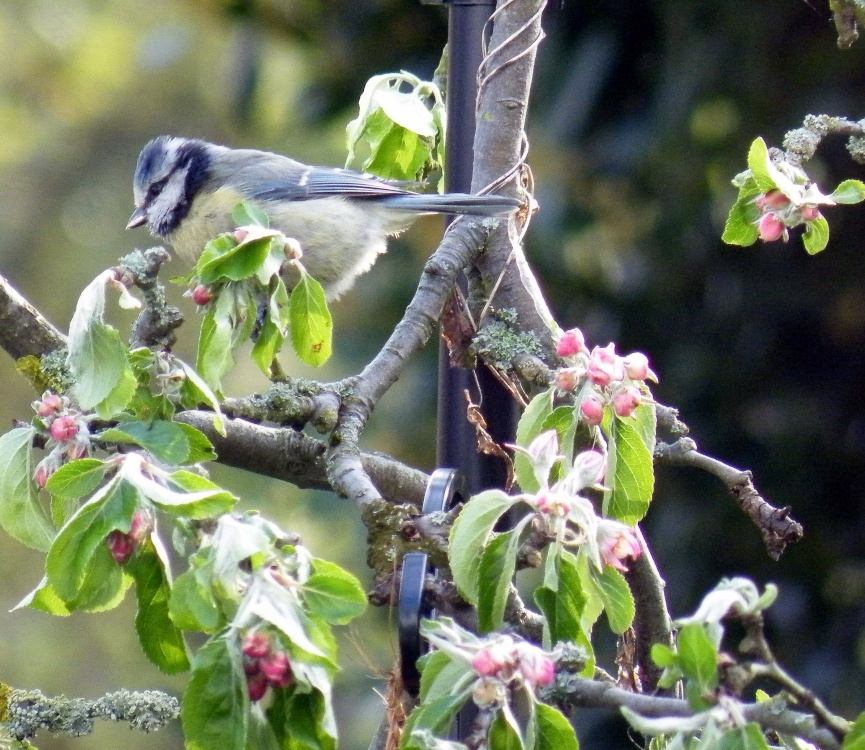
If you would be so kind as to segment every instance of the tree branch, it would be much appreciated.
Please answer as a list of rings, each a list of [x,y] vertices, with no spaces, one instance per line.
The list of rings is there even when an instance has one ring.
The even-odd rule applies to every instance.
[[[757,491],[753,484],[751,471],[740,470],[699,452],[696,444],[691,438],[681,438],[672,444],[658,443],[655,452],[656,461],[676,466],[689,466],[702,469],[722,480],[743,511],[759,529],[768,553],[776,561],[783,552],[787,544],[799,541],[803,535],[802,526],[789,516],[790,507],[777,508],[766,501]]]
[[[66,337],[41,315],[4,277],[0,276],[0,346],[15,360],[28,355],[38,357],[64,347],[66,343]]]
[[[237,419],[225,419],[226,436],[219,434],[214,427],[214,415],[210,412],[193,410],[176,414],[176,421],[188,424],[202,431],[212,442],[221,463],[292,483],[300,488],[332,490],[325,467],[326,446],[323,442],[291,429],[266,427]],[[385,455],[373,453],[359,453],[362,468],[381,497],[389,502],[421,504],[429,476]]]

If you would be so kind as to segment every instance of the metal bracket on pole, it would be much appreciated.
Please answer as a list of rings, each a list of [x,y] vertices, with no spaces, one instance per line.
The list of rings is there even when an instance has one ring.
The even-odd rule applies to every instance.
[[[434,617],[433,609],[423,605],[423,589],[427,574],[435,575],[435,569],[429,562],[427,552],[408,552],[403,557],[398,606],[400,659],[403,687],[413,697],[418,695],[420,678],[416,665],[417,659],[424,653],[419,629],[421,619]],[[463,475],[457,470],[440,468],[433,472],[426,490],[422,510],[424,515],[436,512],[447,512],[454,504],[466,502],[468,496]]]

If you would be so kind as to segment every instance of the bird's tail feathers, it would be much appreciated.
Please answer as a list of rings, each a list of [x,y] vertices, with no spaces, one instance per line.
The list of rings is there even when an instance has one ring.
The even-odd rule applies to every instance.
[[[512,212],[521,205],[519,199],[497,195],[473,195],[458,193],[448,194],[411,194],[399,195],[385,198],[380,201],[393,208],[422,213],[468,214],[486,216],[504,215]]]

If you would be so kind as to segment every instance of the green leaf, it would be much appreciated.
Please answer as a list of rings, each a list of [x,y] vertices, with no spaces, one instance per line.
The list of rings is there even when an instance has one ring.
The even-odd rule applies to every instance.
[[[472,675],[470,682],[474,682],[474,673],[470,665],[441,651],[435,651],[425,655],[418,660],[418,665],[421,669],[420,698],[423,702],[435,700],[452,692],[454,687],[462,683],[468,675]]]
[[[477,604],[479,591],[479,578],[478,559],[500,517],[517,501],[500,490],[488,490],[475,496],[463,507],[450,532],[449,559],[453,579],[461,593],[471,604]]]
[[[678,655],[668,645],[657,643],[651,647],[650,655],[652,660],[656,665],[664,668],[671,667],[678,665]]]
[[[560,453],[565,456],[565,465],[569,466],[573,464],[574,444],[574,439],[579,422],[577,418],[576,409],[572,406],[561,406],[554,409],[542,423],[541,433],[553,428],[558,433]],[[561,473],[563,469],[561,460],[553,468],[551,483],[561,478],[557,473]]]
[[[291,693],[280,689],[275,696],[271,705],[267,710],[267,715],[280,747],[290,750],[333,750],[336,745],[334,737],[324,730],[323,722],[326,706],[324,695],[317,691],[306,693],[295,692]]]
[[[198,630],[208,633],[216,632],[224,624],[222,615],[214,598],[211,588],[199,578],[199,569],[190,569],[179,576],[172,586],[168,606],[170,618],[179,629],[193,631]]]
[[[635,425],[633,419],[614,417],[609,428],[610,438],[606,482],[611,490],[604,498],[604,515],[615,519],[632,526],[639,522],[645,515],[648,509],[654,486],[653,459],[641,433]]]
[[[721,737],[718,746],[718,750],[768,750],[769,747],[761,728],[756,722],[749,722],[743,726],[726,730]]]
[[[269,299],[264,322],[253,347],[251,357],[265,375],[271,377],[274,360],[281,349],[287,333],[287,329],[289,313],[289,297],[284,282],[279,277],[274,284],[274,290]]]
[[[526,447],[544,431],[545,422],[553,412],[552,405],[553,389],[551,388],[535,396],[529,403],[521,416],[517,426],[516,437],[516,444],[522,447]],[[529,457],[518,451],[514,457],[514,469],[517,482],[522,490],[527,493],[537,492],[540,488]]]
[[[620,635],[632,625],[635,614],[635,604],[634,599],[626,580],[619,571],[606,564],[602,573],[594,576],[604,604],[608,622],[612,631]]]
[[[95,613],[107,611],[116,607],[123,601],[126,592],[132,583],[132,579],[114,560],[107,546],[103,544],[97,547],[90,559],[76,597],[65,602],[66,606],[71,610]]]
[[[232,302],[231,295],[225,294],[219,296],[215,309],[208,311],[205,315],[200,330],[196,365],[196,369],[208,387],[217,393],[221,392],[221,378],[233,367],[234,361],[232,354],[233,334],[231,320]]]
[[[456,715],[468,698],[470,693],[469,689],[464,689],[458,692],[445,694],[435,699],[425,701],[417,706],[411,713],[405,724],[400,745],[403,750],[411,750],[418,747],[411,739],[412,731],[426,729],[435,735],[441,735],[450,726]]]
[[[246,241],[238,244],[233,248],[219,255],[203,265],[199,264],[199,278],[201,283],[208,286],[225,281],[242,281],[255,275],[264,263],[271,251],[272,237],[266,237],[250,241]]]
[[[190,426],[161,420],[150,422],[125,422],[99,433],[99,439],[114,443],[130,443],[144,449],[160,462],[173,465],[189,463],[191,449],[189,441],[189,431],[183,428]],[[211,448],[209,456],[215,458],[210,442],[204,435],[193,427],[207,446]]]
[[[656,442],[657,420],[654,403],[642,403],[633,412],[631,418],[631,423],[640,436],[650,455],[654,454]],[[651,392],[646,386],[644,394],[651,398]]]
[[[505,718],[502,712],[498,712],[496,717],[490,726],[488,738],[489,738],[488,746],[490,750],[523,750],[524,746],[520,735]]]
[[[566,552],[555,558],[557,590],[546,586],[537,587],[534,594],[535,601],[546,619],[552,646],[561,641],[572,641],[585,648],[589,658],[581,673],[587,676],[594,674],[595,660],[590,637],[583,623],[587,598],[574,556]]]
[[[345,624],[357,617],[366,609],[367,597],[358,580],[352,575],[334,563],[319,559],[313,559],[314,572],[302,587],[303,599],[310,612],[330,623]]]
[[[579,744],[574,729],[568,720],[558,709],[546,704],[538,702],[536,703],[538,734],[535,750],[578,750]]]
[[[103,480],[110,465],[100,459],[88,458],[73,461],[62,466],[49,478],[45,489],[52,494],[65,498],[79,499],[86,496],[93,492]]]
[[[239,647],[226,633],[212,638],[197,652],[192,664],[192,674],[182,700],[181,717],[187,750],[245,750],[249,703],[245,676]]]
[[[128,392],[130,382],[137,387],[137,382],[129,365],[127,348],[122,342],[117,330],[99,321],[92,321],[74,350],[70,348],[69,364],[75,380],[74,392],[76,400],[82,409],[87,410],[94,409],[104,401],[110,403],[106,410],[116,413],[126,406],[122,398],[128,394],[127,404],[134,394],[134,387]]]
[[[37,492],[32,480],[33,472],[31,444],[36,430],[31,427],[18,427],[0,436],[0,524],[10,536],[27,546],[44,552],[50,547],[55,532],[43,508],[39,503]]]
[[[717,650],[702,624],[695,623],[684,625],[679,631],[677,644],[678,646],[679,664],[684,674],[689,680],[694,682],[694,692],[688,697],[693,709],[698,711],[706,707],[702,705],[695,705],[697,697],[703,698],[718,686],[717,666],[718,656]]]
[[[320,366],[328,360],[332,351],[332,319],[328,309],[324,292],[320,284],[305,272],[289,296],[289,314],[291,339],[294,350],[301,361],[310,366]]]
[[[529,513],[512,530],[498,534],[485,548],[481,554],[478,564],[478,576],[479,594],[477,606],[479,633],[489,633],[501,628],[505,607],[515,571],[517,555],[521,544],[521,535],[527,524],[535,516]]]
[[[224,420],[220,407],[219,400],[214,392],[194,369],[175,357],[175,361],[181,366],[186,376],[183,382],[181,395],[183,405],[188,408],[195,408],[202,404],[206,404],[215,412],[214,421],[214,427],[222,436],[226,435]]]
[[[193,519],[211,518],[227,512],[232,509],[239,498],[202,476],[185,470],[178,470],[168,475],[169,481],[181,491],[174,491],[168,487],[159,487],[155,482],[152,486],[154,492],[141,491],[163,510],[173,514]]]
[[[189,662],[185,643],[181,633],[169,617],[169,601],[171,586],[168,573],[152,541],[148,540],[129,561],[125,569],[135,579],[138,608],[135,620],[136,631],[143,650],[148,659],[162,671],[168,674],[175,674],[189,669]]]
[[[49,581],[59,596],[66,602],[74,602],[82,593],[89,568],[97,550],[101,548],[111,559],[104,541],[109,533],[115,530],[128,532],[138,503],[138,495],[134,488],[124,481],[115,481],[108,484],[80,509],[59,532],[48,552],[46,567]]]
[[[806,222],[806,228],[803,237],[803,243],[807,252],[812,255],[821,252],[827,246],[829,237],[829,226],[827,220],[821,215],[812,221]]]
[[[865,200],[865,183],[854,179],[842,181],[828,197],[838,204],[854,204]]]
[[[243,201],[236,205],[232,211],[232,219],[238,227],[249,225],[258,225],[264,227],[269,227],[270,223],[268,214],[257,206],[247,201]]]
[[[381,109],[371,115],[368,131],[372,136],[370,140],[371,155],[363,165],[364,170],[386,179],[405,180],[413,180],[417,178],[424,164],[430,157],[434,141],[392,122]]]
[[[768,169],[769,159],[769,155],[767,146],[764,140],[760,136],[751,143],[747,159],[748,166],[757,185],[761,193],[765,193],[777,188],[777,186]]]
[[[133,399],[138,388],[138,382],[131,368],[127,367],[123,371],[120,378],[107,396],[94,407],[98,416],[104,420],[112,419],[125,410]]]
[[[865,712],[861,712],[856,718],[848,734],[845,736],[841,746],[842,750],[865,750]]]
[[[757,241],[759,234],[757,223],[761,215],[761,210],[755,205],[755,200],[762,192],[752,179],[740,189],[736,202],[731,208],[727,218],[722,236],[722,241],[728,244],[743,246],[750,246]]]

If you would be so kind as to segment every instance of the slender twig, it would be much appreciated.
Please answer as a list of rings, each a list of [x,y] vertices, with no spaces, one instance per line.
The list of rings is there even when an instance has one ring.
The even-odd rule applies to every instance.
[[[772,680],[796,700],[799,705],[812,713],[820,723],[833,732],[840,742],[849,731],[850,727],[849,722],[831,712],[815,693],[802,685],[786,671],[776,659],[765,637],[764,621],[760,612],[741,618],[748,635],[747,643],[749,650],[760,659],[760,663],[751,665],[750,669],[754,677],[764,677]]]
[[[783,552],[787,544],[799,541],[803,535],[803,530],[800,524],[790,517],[790,507],[778,508],[770,504],[759,494],[754,486],[751,472],[735,468],[716,459],[698,452],[695,442],[689,438],[681,438],[671,444],[658,443],[655,452],[656,462],[679,466],[689,466],[701,469],[719,478],[727,487],[745,514],[753,521],[760,531],[768,553],[774,559],[778,559]]]

